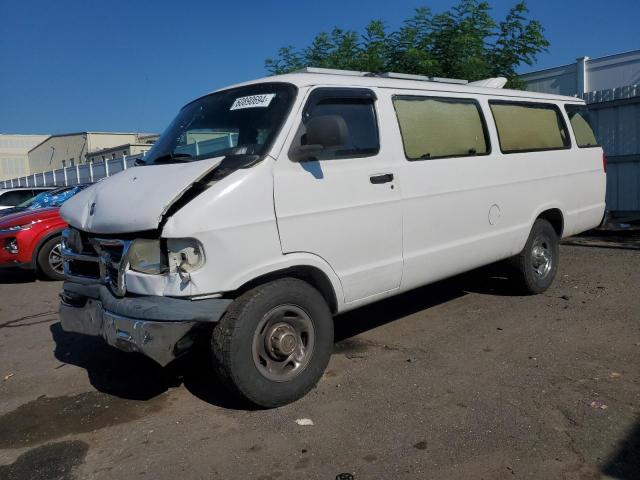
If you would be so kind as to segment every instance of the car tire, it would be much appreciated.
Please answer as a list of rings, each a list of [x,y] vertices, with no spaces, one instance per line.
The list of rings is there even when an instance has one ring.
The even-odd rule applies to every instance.
[[[534,223],[524,248],[521,253],[512,259],[517,272],[517,280],[522,293],[529,294],[539,294],[548,289],[554,280],[559,264],[559,241],[557,233],[551,224],[546,219],[537,219]]]
[[[258,286],[242,294],[230,306],[213,331],[211,344],[214,367],[220,380],[234,394],[258,407],[270,408],[288,404],[302,397],[314,387],[321,377],[329,361],[333,346],[333,319],[327,303],[319,291],[306,282],[293,278],[283,278]]]
[[[39,249],[36,262],[38,271],[46,278],[52,280],[64,280],[64,275],[62,268],[61,235],[56,235],[45,242]]]

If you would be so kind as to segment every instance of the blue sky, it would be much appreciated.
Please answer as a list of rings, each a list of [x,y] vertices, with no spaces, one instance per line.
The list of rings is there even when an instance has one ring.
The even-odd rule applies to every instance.
[[[127,0],[92,1],[80,0],[0,0],[0,133],[58,133],[74,131],[162,131],[181,106],[191,99],[220,87],[265,75],[264,60],[285,45],[306,46],[317,32],[337,26],[360,30],[371,19],[383,19],[390,28],[395,28],[419,6],[424,5],[438,11],[448,8],[457,1],[443,0],[420,1],[388,0],[258,1],[252,0],[225,2],[193,0],[186,2]],[[637,22],[640,17],[640,0],[528,0],[532,17],[541,21],[551,42],[550,53],[542,55],[534,68],[524,66],[523,71],[569,63],[579,56],[596,57],[640,48]],[[499,19],[516,0],[491,0],[495,14]]]

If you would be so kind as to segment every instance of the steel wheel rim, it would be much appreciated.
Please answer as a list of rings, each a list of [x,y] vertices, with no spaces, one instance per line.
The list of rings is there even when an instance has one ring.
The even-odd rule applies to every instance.
[[[543,236],[539,236],[534,240],[531,252],[531,258],[533,271],[536,276],[541,279],[546,277],[552,269],[553,263],[553,258],[552,251],[549,240]]]
[[[57,273],[62,274],[63,272],[63,260],[61,248],[61,243],[57,243],[50,251],[48,257],[48,262],[51,268]]]
[[[270,380],[277,382],[283,382],[288,381],[300,374],[308,365],[313,352],[315,341],[314,325],[309,315],[300,307],[293,305],[280,305],[267,312],[260,321],[255,331],[252,344],[252,353],[254,364],[261,375]]]

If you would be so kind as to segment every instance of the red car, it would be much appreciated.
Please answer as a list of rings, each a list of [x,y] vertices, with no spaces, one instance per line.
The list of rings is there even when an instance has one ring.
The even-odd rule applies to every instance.
[[[61,251],[61,232],[68,226],[59,215],[59,207],[30,210],[9,215],[0,219],[0,267],[18,267],[36,270],[51,279],[60,280],[64,279]]]

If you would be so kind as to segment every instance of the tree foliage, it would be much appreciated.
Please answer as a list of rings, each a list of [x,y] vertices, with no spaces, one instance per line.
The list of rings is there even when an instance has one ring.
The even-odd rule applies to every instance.
[[[429,8],[421,7],[395,31],[389,31],[382,20],[373,20],[366,27],[363,33],[335,28],[330,33],[322,32],[315,37],[309,46],[301,49],[291,46],[281,48],[275,58],[266,60],[265,68],[273,74],[287,73],[307,66],[377,72],[387,71],[464,79],[471,81],[489,77],[504,76],[509,80],[508,86],[519,89],[523,86],[516,73],[517,67],[523,64],[532,65],[540,53],[547,51],[549,44],[543,33],[544,29],[539,21],[527,18],[529,12],[525,1],[520,1],[513,6],[502,21],[496,21],[491,15],[489,2],[474,0],[462,0],[450,10],[435,14]]]

